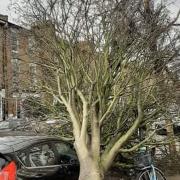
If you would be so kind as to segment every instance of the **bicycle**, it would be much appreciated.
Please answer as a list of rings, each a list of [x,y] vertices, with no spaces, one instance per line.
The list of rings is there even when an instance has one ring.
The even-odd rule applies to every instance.
[[[162,171],[156,167],[154,166],[151,153],[146,151],[140,151],[142,152],[138,153],[135,159],[135,163],[137,168],[138,174],[136,177],[136,180],[167,180]]]

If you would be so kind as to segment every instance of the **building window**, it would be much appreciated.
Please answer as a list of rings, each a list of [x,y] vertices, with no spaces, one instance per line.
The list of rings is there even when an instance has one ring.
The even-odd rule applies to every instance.
[[[18,90],[19,80],[20,65],[20,63],[18,59],[13,59],[11,60],[12,68],[12,78],[13,90],[17,91]]]
[[[31,62],[29,66],[30,74],[31,84],[33,88],[35,86],[37,82],[36,75],[36,64],[32,63]]]
[[[19,42],[18,38],[18,34],[16,29],[11,29],[11,42],[12,56],[15,57],[17,55],[18,51]]]

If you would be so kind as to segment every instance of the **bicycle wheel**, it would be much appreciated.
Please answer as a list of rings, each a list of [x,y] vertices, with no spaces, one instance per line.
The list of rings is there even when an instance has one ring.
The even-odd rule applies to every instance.
[[[139,173],[139,174],[136,179],[137,180],[155,180],[151,178],[151,168],[147,168],[149,169],[146,169]],[[156,180],[166,180],[165,176],[164,175],[161,170],[160,170],[157,168],[155,168]]]

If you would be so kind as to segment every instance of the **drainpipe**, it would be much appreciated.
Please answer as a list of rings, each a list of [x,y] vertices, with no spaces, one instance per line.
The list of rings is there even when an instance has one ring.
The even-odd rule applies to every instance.
[[[2,72],[3,70],[2,75],[3,75],[2,80],[2,116],[3,120],[6,120],[7,118],[7,114],[8,102],[6,100],[7,83],[7,33],[8,23],[1,20],[0,19],[0,23],[3,24],[3,43],[2,48],[3,52],[2,67]]]

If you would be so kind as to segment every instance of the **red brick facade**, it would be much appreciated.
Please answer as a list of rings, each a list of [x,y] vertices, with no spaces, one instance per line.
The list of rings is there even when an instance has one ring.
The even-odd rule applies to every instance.
[[[4,120],[8,118],[8,117],[12,117],[16,118],[22,116],[21,108],[21,102],[23,98],[23,94],[27,93],[28,88],[27,84],[30,79],[30,59],[28,55],[28,41],[27,30],[21,27],[9,22],[7,16],[0,15],[0,120]]]

